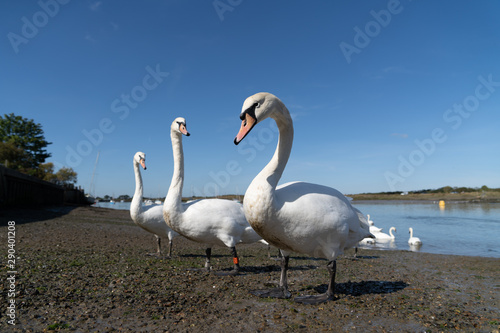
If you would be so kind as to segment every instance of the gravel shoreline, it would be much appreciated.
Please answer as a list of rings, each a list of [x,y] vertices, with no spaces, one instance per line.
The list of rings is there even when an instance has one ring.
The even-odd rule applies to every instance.
[[[189,269],[204,266],[204,247],[180,237],[174,240],[173,258],[169,259],[146,256],[156,250],[155,237],[133,224],[128,211],[88,207],[57,207],[49,209],[10,209],[0,212],[0,233],[2,262],[0,332],[32,332],[55,331],[94,332],[132,331],[136,332],[219,331],[265,332],[316,331],[351,332],[500,332],[500,259],[392,251],[360,250],[357,260],[353,258],[354,250],[349,250],[337,260],[337,284],[335,301],[313,306],[295,303],[291,300],[260,299],[250,294],[248,290],[265,288],[265,284],[277,283],[279,279],[279,262],[268,258],[267,248],[261,244],[243,245],[238,248],[243,274],[238,276],[221,276]],[[293,296],[326,291],[328,276],[325,260],[293,255],[290,260],[289,285]],[[7,221],[15,221],[16,279],[14,298],[10,297],[7,276]],[[232,258],[228,249],[214,248],[211,265],[215,271],[232,269]],[[15,299],[15,325],[8,324],[7,307],[10,299]],[[270,255],[277,255],[273,248]]]

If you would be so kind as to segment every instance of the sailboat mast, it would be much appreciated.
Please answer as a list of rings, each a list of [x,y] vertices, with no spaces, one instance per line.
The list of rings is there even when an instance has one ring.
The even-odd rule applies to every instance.
[[[98,152],[95,163],[91,179],[91,182],[89,192],[94,198],[95,196],[95,189],[94,180],[96,169],[98,163],[100,152],[99,150]]]

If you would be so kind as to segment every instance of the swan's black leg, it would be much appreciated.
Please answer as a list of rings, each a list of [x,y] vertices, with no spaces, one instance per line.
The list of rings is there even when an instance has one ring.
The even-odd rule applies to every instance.
[[[333,299],[334,298],[335,288],[336,267],[336,260],[333,260],[328,263],[327,267],[330,274],[330,280],[327,292],[326,292],[329,297],[329,299]]]
[[[158,258],[161,258],[161,253],[162,255],[161,248],[161,238],[157,235],[155,233],[154,237],[155,235],[157,242],[157,252],[155,253],[148,253],[147,256],[154,256]]]
[[[173,245],[173,240],[171,239],[169,239],[169,245],[168,258],[171,258]]]
[[[264,298],[268,297],[275,298],[290,298],[291,294],[288,290],[287,277],[287,273],[289,260],[289,256],[284,256],[281,252],[281,271],[280,282],[279,287],[267,290],[254,290],[250,291],[253,295],[258,296]]]
[[[209,272],[211,269],[210,258],[211,260],[211,248],[209,247],[207,247],[205,251],[206,255],[205,266],[204,268],[193,268],[187,269],[190,271],[200,271]]]
[[[326,293],[318,295],[309,295],[297,297],[293,301],[306,304],[316,304],[326,302],[334,299],[335,286],[336,266],[336,260],[328,262],[327,268],[330,274],[330,281]]]
[[[234,266],[233,270],[232,270],[228,272],[219,272],[215,274],[221,276],[230,275],[238,275],[239,273],[240,268],[239,264],[239,260],[236,249],[234,246],[230,248],[232,253]]]
[[[278,252],[276,257],[272,257],[272,259],[269,252],[269,246],[268,249],[268,255],[270,259],[278,261],[278,260],[282,260],[282,257],[280,249],[278,249]]]
[[[210,271],[211,269],[210,261],[211,257],[211,248],[206,248],[206,255],[205,270]]]
[[[292,295],[288,292],[287,274],[289,263],[289,256],[284,256],[280,251],[282,257],[281,266],[280,286],[283,290],[283,294],[286,296],[288,293],[288,296],[284,298],[288,298]]]
[[[157,255],[160,256],[161,256],[161,238],[159,236],[155,236],[157,237]]]
[[[231,249],[233,257],[233,261],[234,265],[233,272],[234,270],[237,274],[239,272],[240,268],[239,264],[239,260],[236,249],[237,248],[233,247]]]

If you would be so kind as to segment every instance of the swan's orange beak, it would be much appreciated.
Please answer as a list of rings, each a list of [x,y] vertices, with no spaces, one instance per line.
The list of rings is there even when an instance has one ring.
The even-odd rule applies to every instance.
[[[147,168],[145,164],[145,160],[143,158],[142,160],[141,158],[140,163],[144,170],[148,169]]]
[[[238,145],[252,129],[256,124],[257,120],[248,113],[244,113],[244,118],[242,118],[242,122],[241,127],[235,139],[234,140],[235,145]]]
[[[181,133],[187,136],[190,136],[190,134],[187,130],[186,126],[185,125],[181,123],[179,126],[179,129]]]

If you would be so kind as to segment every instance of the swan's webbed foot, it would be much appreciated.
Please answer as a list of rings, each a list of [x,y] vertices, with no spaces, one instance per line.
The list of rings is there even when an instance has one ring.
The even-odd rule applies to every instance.
[[[318,304],[333,300],[334,300],[334,294],[325,293],[324,294],[316,295],[311,295],[299,296],[294,298],[294,301],[298,303],[309,304],[313,305],[314,304]]]
[[[286,288],[280,287],[276,288],[260,290],[251,290],[250,293],[256,296],[263,298],[272,298],[287,299],[291,297],[291,294]]]
[[[309,304],[318,304],[333,300],[334,300],[335,284],[336,266],[336,262],[337,261],[333,260],[328,263],[327,268],[330,274],[330,280],[329,285],[327,290],[324,294],[316,295],[308,295],[296,297],[295,296],[294,301],[298,303]]]

